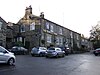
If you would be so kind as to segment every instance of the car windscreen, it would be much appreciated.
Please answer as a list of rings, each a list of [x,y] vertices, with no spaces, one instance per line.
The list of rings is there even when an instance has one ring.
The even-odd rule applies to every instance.
[[[0,47],[0,52],[2,52],[6,51],[6,49],[2,47]]]
[[[39,50],[48,50],[44,47],[39,47]]]
[[[55,48],[48,48],[48,50],[55,50]]]
[[[61,48],[56,48],[56,51],[62,51]]]
[[[38,48],[32,48],[32,50],[38,50]]]

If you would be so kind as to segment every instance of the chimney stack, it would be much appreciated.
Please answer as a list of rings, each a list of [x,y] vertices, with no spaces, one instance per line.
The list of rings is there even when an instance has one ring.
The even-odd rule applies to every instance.
[[[44,12],[41,12],[40,15],[41,18],[44,18]]]

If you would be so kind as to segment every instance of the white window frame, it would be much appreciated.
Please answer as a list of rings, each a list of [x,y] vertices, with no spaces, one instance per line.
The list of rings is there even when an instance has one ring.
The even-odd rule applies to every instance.
[[[59,37],[56,37],[56,44],[59,45]]]
[[[17,37],[17,43],[18,41],[22,42],[22,37]]]
[[[0,31],[2,28],[2,24],[4,23],[0,22]]]
[[[71,32],[70,36],[71,34],[71,38],[73,38],[73,33]]]
[[[54,25],[50,25],[50,31],[53,32],[54,32]]]
[[[19,37],[19,41],[23,42],[22,41],[22,37]]]
[[[59,29],[59,34],[62,34],[62,30],[63,31],[61,27]]]
[[[71,47],[73,47],[73,40],[71,40]]]
[[[35,30],[35,22],[34,22],[30,24],[30,30]]]
[[[79,35],[77,35],[77,40],[79,40]]]
[[[84,39],[82,39],[82,42],[84,42]]]
[[[60,45],[63,45],[63,38],[61,37],[59,37],[59,41]]]
[[[77,47],[80,48],[79,42],[77,42]]]
[[[50,29],[50,25],[49,22],[46,22],[46,29],[49,30]]]
[[[47,42],[49,43],[53,42],[51,41],[52,35],[48,34],[47,35]]]

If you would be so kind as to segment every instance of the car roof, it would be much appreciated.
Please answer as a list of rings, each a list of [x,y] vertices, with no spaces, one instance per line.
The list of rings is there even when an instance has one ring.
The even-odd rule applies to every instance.
[[[45,47],[34,47],[31,49],[37,48],[38,49],[42,49],[40,48],[44,49],[48,49]]]
[[[98,50],[100,50],[100,48],[95,49]]]
[[[51,47],[47,49],[53,48],[56,49],[62,49],[58,47]]]

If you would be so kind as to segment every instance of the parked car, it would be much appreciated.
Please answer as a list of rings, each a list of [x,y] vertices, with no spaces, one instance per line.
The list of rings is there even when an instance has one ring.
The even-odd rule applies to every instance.
[[[90,50],[90,54],[91,52],[93,54],[95,50]]]
[[[69,53],[69,48],[67,47],[59,47],[63,50],[61,51],[65,51],[65,55],[68,55]]]
[[[15,65],[15,58],[14,53],[9,52],[8,50],[1,46],[0,47],[0,63],[6,63],[10,65]]]
[[[32,47],[31,54],[32,56],[36,55],[41,56],[45,56],[47,49],[48,48],[42,47],[34,47],[33,49]]]
[[[93,53],[94,53],[95,56],[98,56],[100,53],[100,48],[96,48],[98,49],[95,49]]]
[[[28,50],[26,48],[22,47],[15,46],[13,47],[12,48],[10,51],[17,55],[20,54],[18,55],[22,54],[23,54],[23,55],[28,53]]]
[[[65,51],[61,51],[63,50],[60,48],[55,47],[51,47],[50,49],[49,47],[46,53],[46,57],[64,57],[65,55]]]

